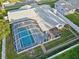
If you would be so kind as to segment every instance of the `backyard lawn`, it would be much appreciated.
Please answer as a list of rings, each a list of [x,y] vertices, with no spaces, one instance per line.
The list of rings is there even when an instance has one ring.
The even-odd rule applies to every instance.
[[[7,39],[6,44],[7,44],[6,47],[6,59],[27,59],[25,58],[30,59],[34,59],[38,57],[39,56],[43,55],[43,54],[42,50],[40,46],[30,51],[26,52],[23,53],[18,55],[15,50],[13,42],[14,41],[12,37],[12,35]],[[63,42],[68,40],[67,39],[66,37],[70,35],[73,37],[75,36],[70,34],[73,34],[68,30],[63,29],[62,31],[61,29],[62,34],[62,38],[55,41],[50,41],[52,42],[48,45],[46,45],[47,49],[49,49],[58,45],[62,43],[65,43]],[[68,38],[70,38],[69,36]],[[49,46],[49,47],[48,48],[48,46]]]
[[[61,31],[61,38],[60,38],[56,40],[54,40],[45,44],[45,46],[47,50],[55,47],[63,44],[69,41],[72,41],[70,39],[74,37],[76,37],[68,30],[64,29],[62,30]]]
[[[28,51],[28,52],[24,52],[24,53],[18,55],[16,52],[14,47],[14,43],[13,43],[15,41],[13,40],[12,35],[9,36],[9,38],[6,40],[6,59],[38,59],[38,57],[42,55],[42,56],[44,55],[43,52],[40,46],[32,50]],[[74,37],[74,35],[69,30],[66,30],[66,29],[61,30],[61,38],[54,41],[49,42],[47,45],[45,45],[46,49],[50,49],[50,48],[56,47],[58,45],[62,43],[62,44],[71,38],[71,36]],[[70,37],[69,35],[71,35]],[[69,37],[68,37],[69,36]],[[50,43],[50,44],[49,44]]]
[[[63,53],[60,55],[52,59],[79,59],[79,46],[78,46],[74,48],[64,53]]]
[[[67,15],[66,17],[68,18],[74,23],[79,26],[79,12],[75,12],[74,14]]]

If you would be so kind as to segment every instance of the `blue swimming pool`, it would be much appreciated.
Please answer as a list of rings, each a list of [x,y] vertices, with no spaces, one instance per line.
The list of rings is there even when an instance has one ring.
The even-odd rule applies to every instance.
[[[22,38],[24,36],[30,35],[30,32],[25,28],[20,28],[18,29],[19,37],[20,38]]]
[[[18,43],[14,45],[17,46],[18,50],[19,51],[23,49],[27,48],[33,45],[34,41],[31,34],[29,30],[28,30],[24,27],[22,27],[15,30],[19,32],[15,33],[17,32],[14,33],[17,34],[19,36],[18,41]],[[19,43],[20,46],[17,45]],[[16,39],[15,41],[17,41]],[[19,42],[20,40],[20,44]],[[16,38],[17,38],[17,37],[16,36]]]
[[[20,30],[21,30],[19,34],[21,39],[20,39],[21,45],[22,47],[28,47],[28,46],[31,46],[34,43],[34,41],[31,34],[30,31],[27,30],[26,28],[20,28]],[[21,29],[22,29],[22,30]],[[22,32],[21,32],[22,31]]]

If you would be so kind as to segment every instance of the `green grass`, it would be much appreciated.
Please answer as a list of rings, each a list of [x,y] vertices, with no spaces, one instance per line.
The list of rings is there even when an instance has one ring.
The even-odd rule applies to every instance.
[[[74,14],[70,14],[66,16],[68,18],[74,23],[79,26],[79,12],[75,12]]]
[[[79,59],[79,46],[78,46],[74,48],[64,53],[63,53],[60,55],[52,59]]]
[[[35,51],[34,55],[35,53],[36,57],[41,55],[42,53],[43,55],[43,52],[41,48],[42,47],[38,47],[34,49],[34,53]]]
[[[46,44],[45,45],[45,46],[47,50],[51,48],[53,48],[57,46],[65,43],[66,42],[70,41],[70,38],[76,37],[68,30],[63,29],[61,32],[61,38],[60,38],[56,40],[54,40]],[[70,35],[72,36],[69,36]]]

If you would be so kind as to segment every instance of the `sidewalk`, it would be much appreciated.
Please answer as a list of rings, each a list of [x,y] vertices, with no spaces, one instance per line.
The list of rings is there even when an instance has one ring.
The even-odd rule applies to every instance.
[[[6,50],[5,46],[6,48],[6,41],[5,36],[2,41],[2,55],[1,59],[7,59],[5,58],[6,54],[5,56],[6,52],[5,50]]]

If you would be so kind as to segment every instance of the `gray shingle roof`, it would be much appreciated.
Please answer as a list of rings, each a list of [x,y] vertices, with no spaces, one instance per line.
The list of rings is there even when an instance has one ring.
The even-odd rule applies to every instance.
[[[43,18],[44,21],[48,24],[50,25],[48,26],[54,28],[55,27],[59,24],[64,24],[64,21],[58,17],[49,9],[49,6],[43,6],[46,7],[46,8],[44,8],[40,6],[41,7],[37,7],[35,11],[37,12],[39,16]],[[47,8],[47,7],[48,7],[48,8]]]

